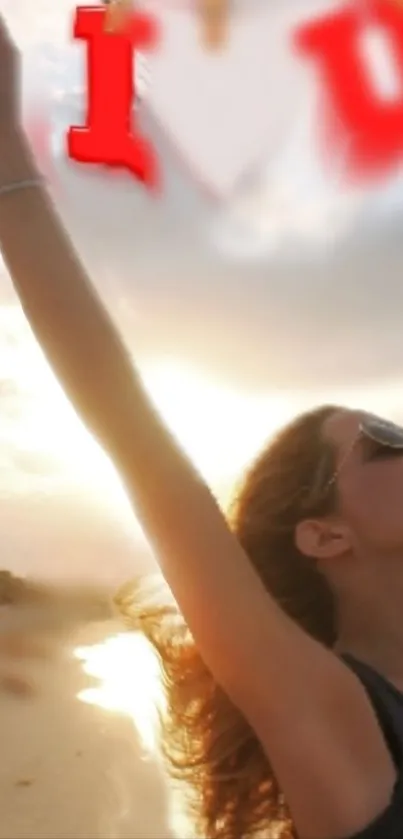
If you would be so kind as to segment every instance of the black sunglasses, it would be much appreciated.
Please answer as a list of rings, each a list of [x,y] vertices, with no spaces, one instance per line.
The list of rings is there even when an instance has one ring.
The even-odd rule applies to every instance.
[[[393,423],[374,416],[368,416],[360,423],[360,433],[364,436],[375,442],[381,446],[394,449],[403,449],[403,428]]]
[[[335,483],[343,467],[360,439],[364,439],[376,444],[380,448],[392,450],[403,450],[403,428],[390,421],[383,420],[373,415],[367,415],[360,423],[357,433],[353,440],[351,445],[345,454],[335,473],[332,476],[327,485],[327,489]]]

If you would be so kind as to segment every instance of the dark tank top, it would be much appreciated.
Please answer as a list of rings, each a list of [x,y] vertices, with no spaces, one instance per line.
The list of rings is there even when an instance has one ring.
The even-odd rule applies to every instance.
[[[379,724],[382,730],[397,769],[397,779],[389,807],[370,826],[350,839],[403,839],[403,693],[396,688],[369,666],[348,655],[343,655],[342,658],[358,677],[366,690],[376,713]]]

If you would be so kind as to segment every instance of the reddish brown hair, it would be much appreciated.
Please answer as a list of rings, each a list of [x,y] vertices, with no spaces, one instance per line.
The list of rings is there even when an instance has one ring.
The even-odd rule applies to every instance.
[[[187,782],[196,834],[211,839],[250,839],[260,833],[277,839],[292,839],[294,834],[287,810],[267,757],[254,733],[242,715],[227,697],[205,665],[184,621],[173,606],[149,606],[126,587],[116,600],[133,628],[142,630],[154,647],[160,659],[168,707],[162,721],[162,747],[169,772],[174,779]],[[334,453],[322,436],[323,422],[338,408],[325,406],[300,416],[278,434],[257,459],[245,475],[229,514],[229,522],[268,591],[303,629],[327,646],[332,647],[336,639],[336,626],[333,596],[328,584],[313,562],[301,554],[295,546],[294,535],[296,523],[307,514],[323,515],[330,511],[334,502],[334,492],[324,491],[334,468]]]

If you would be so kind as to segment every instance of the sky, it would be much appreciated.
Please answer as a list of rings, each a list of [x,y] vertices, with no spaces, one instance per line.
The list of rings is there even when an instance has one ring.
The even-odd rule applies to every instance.
[[[164,186],[157,198],[125,174],[106,175],[65,160],[64,139],[68,126],[81,123],[85,107],[84,49],[71,38],[74,5],[66,0],[0,0],[0,5],[24,58],[24,117],[29,131],[33,114],[47,113],[52,151],[38,159],[50,179],[55,201],[97,288],[114,317],[156,404],[217,495],[225,501],[235,478],[274,430],[301,410],[328,401],[362,407],[403,422],[402,255],[403,177],[398,169],[380,184],[352,188],[321,156],[317,80],[288,47],[291,27],[336,3],[298,0],[253,0],[248,22],[239,0],[228,55],[217,73],[219,95],[225,98],[228,74],[237,73],[240,107],[250,115],[264,97],[271,105],[255,132],[247,128],[239,141],[228,142],[227,182],[220,168],[231,126],[216,97],[214,119],[209,121],[203,79],[212,85],[211,59],[198,48],[198,23],[193,14],[165,9],[162,16],[167,35],[163,50],[142,65],[143,93],[139,119],[159,152]],[[0,264],[0,541],[3,567],[41,576],[121,581],[151,563],[149,551],[112,465],[80,423],[49,368],[22,313],[4,265]],[[260,89],[249,55],[257,32],[266,34],[268,46],[259,41]],[[172,109],[163,107],[163,79],[174,79]],[[249,161],[232,182],[230,164],[238,154]],[[177,33],[182,25],[190,40],[179,50]],[[388,79],[384,64],[377,71],[382,83]],[[183,87],[184,69],[195,88]],[[210,145],[210,166],[202,136]],[[179,123],[172,124],[171,112],[178,114]],[[180,122],[182,134],[171,141]]]

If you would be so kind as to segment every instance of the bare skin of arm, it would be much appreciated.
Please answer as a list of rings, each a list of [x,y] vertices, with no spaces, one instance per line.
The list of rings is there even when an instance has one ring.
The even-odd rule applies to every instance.
[[[114,326],[89,281],[44,189],[37,187],[0,196],[0,247],[28,320],[78,414],[103,445],[122,476],[137,513],[158,556],[163,573],[174,594],[209,668],[252,725],[266,750],[287,799],[300,839],[346,839],[370,823],[389,804],[395,779],[394,767],[363,688],[342,662],[298,629],[266,592],[241,548],[231,533],[213,497],[156,413]],[[18,126],[0,126],[0,185],[38,175]],[[0,71],[4,44],[4,32],[0,38]]]

